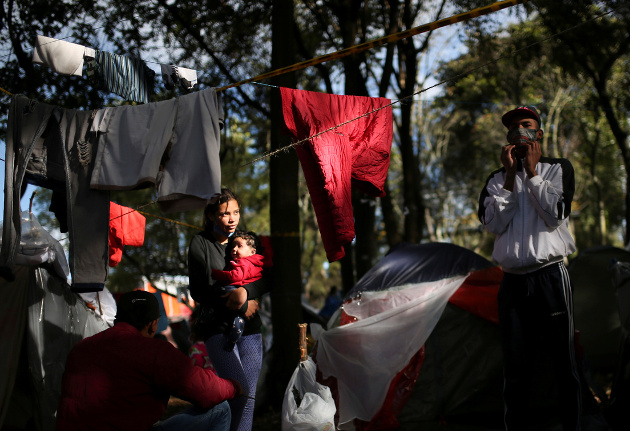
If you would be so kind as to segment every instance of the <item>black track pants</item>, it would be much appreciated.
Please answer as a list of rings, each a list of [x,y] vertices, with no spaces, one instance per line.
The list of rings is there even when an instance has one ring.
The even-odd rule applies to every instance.
[[[567,269],[563,263],[556,263],[531,273],[521,275],[505,273],[498,295],[499,318],[504,360],[504,376],[505,426],[508,431],[523,430],[536,423],[536,413],[531,407],[533,397],[547,396],[537,391],[537,376],[531,373],[533,362],[541,357],[550,361],[558,387],[560,415],[564,431],[578,430],[581,411],[581,400],[579,375],[575,356],[572,289]]]

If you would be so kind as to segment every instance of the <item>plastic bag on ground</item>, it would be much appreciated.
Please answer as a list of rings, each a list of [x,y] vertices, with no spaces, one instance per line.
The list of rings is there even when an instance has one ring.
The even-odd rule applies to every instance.
[[[291,378],[286,389],[282,409],[282,431],[331,431],[335,430],[334,421],[336,410],[334,401],[329,388],[316,382],[315,378],[316,366],[310,356],[307,361],[302,362],[298,365]]]

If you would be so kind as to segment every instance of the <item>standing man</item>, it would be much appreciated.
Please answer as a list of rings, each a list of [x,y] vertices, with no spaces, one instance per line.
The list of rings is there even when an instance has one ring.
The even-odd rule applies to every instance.
[[[572,289],[564,258],[575,251],[576,247],[568,229],[568,222],[574,190],[574,171],[570,162],[563,158],[549,158],[541,155],[540,140],[544,137],[539,114],[534,106],[520,106],[504,114],[501,121],[507,128],[507,145],[503,146],[500,157],[503,167],[490,174],[480,195],[478,216],[485,228],[496,235],[492,258],[502,267],[504,275],[498,295],[499,318],[504,360],[504,422],[507,431],[528,429],[527,424],[535,418],[529,404],[535,397],[535,376],[528,372],[532,369],[532,352],[541,351],[548,357],[554,368],[558,388],[560,415],[564,431],[580,430],[581,399],[577,364],[575,356]]]
[[[158,430],[193,431],[228,431],[230,426],[230,408],[226,401],[243,393],[237,381],[219,378],[210,369],[194,366],[191,360],[168,342],[153,338],[156,332],[160,313],[157,299],[153,294],[143,291],[133,291],[123,294],[119,299],[115,323],[113,327],[81,341],[73,348],[67,359],[62,384],[62,392],[57,413],[57,431],[88,430],[92,431],[119,430],[139,431]],[[190,402],[195,406],[158,424],[154,425],[164,414],[171,394]]]

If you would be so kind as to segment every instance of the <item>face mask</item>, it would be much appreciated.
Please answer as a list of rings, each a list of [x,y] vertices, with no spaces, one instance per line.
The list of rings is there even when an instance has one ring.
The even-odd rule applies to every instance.
[[[536,139],[537,129],[514,128],[508,131],[507,135],[507,139],[508,143],[513,145],[524,144],[528,141],[535,141]]]
[[[215,224],[213,224],[213,229],[215,233],[224,237],[231,237],[235,232],[226,233],[225,231]]]

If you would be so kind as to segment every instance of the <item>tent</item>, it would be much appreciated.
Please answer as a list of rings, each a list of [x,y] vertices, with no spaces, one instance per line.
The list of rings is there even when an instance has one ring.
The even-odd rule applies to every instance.
[[[397,429],[403,430],[438,429],[446,425],[468,430],[503,430],[502,371],[502,355],[498,324],[497,294],[503,274],[501,269],[472,251],[451,244],[429,243],[418,245],[404,244],[396,247],[361,278],[345,297],[343,307],[328,321],[328,331],[310,328],[317,341],[312,356],[317,365],[318,382],[331,388],[338,409],[336,419],[339,429],[374,430]],[[553,369],[546,359],[544,350],[539,350],[531,366],[536,379],[536,398],[531,400],[532,413],[552,428],[558,421],[557,391],[553,377]],[[584,386],[582,391],[583,405],[582,425],[591,430],[606,430],[607,426],[588,387]]]
[[[630,403],[630,251],[610,246],[592,247],[581,252],[571,262],[568,268],[574,288],[575,325],[580,334],[579,339],[584,352],[586,375],[589,384],[600,398],[605,400],[609,398],[609,404],[604,411],[608,421],[615,429],[630,429],[630,418],[626,411]],[[605,395],[606,385],[611,388],[610,396]]]
[[[52,431],[55,427],[55,415],[61,388],[61,380],[67,355],[72,347],[83,338],[105,330],[109,326],[97,313],[88,306],[86,300],[71,291],[67,281],[67,265],[63,251],[57,242],[41,229],[30,213],[24,212],[23,217],[23,234],[18,257],[30,261],[31,265],[16,266],[14,282],[0,278],[0,387],[0,429],[36,429],[44,431]],[[24,229],[32,227],[36,235],[24,234]],[[41,257],[39,264],[34,264],[36,257]]]
[[[621,334],[621,324],[614,280],[613,266],[615,262],[630,262],[630,251],[610,246],[603,246],[590,248],[579,253],[570,263],[568,268],[574,289],[574,315],[575,327],[579,332],[580,343],[583,347],[585,356],[593,369],[605,373],[611,372],[616,366],[618,347]]]
[[[616,261],[613,266],[613,274],[618,304],[619,315],[621,324],[618,354],[616,367],[611,388],[610,405],[608,412],[609,421],[615,426],[615,429],[630,429],[630,417],[627,413],[626,409],[630,404],[630,263]]]
[[[317,342],[313,356],[318,368],[319,382],[330,387],[337,400],[339,429],[393,429],[400,424],[400,428],[417,429],[420,423],[436,422],[477,415],[493,425],[502,421],[502,373],[496,297],[502,276],[500,268],[473,252],[451,244],[431,243],[418,245],[404,244],[396,247],[361,278],[344,299],[344,305],[331,319],[325,332],[311,328]]]

